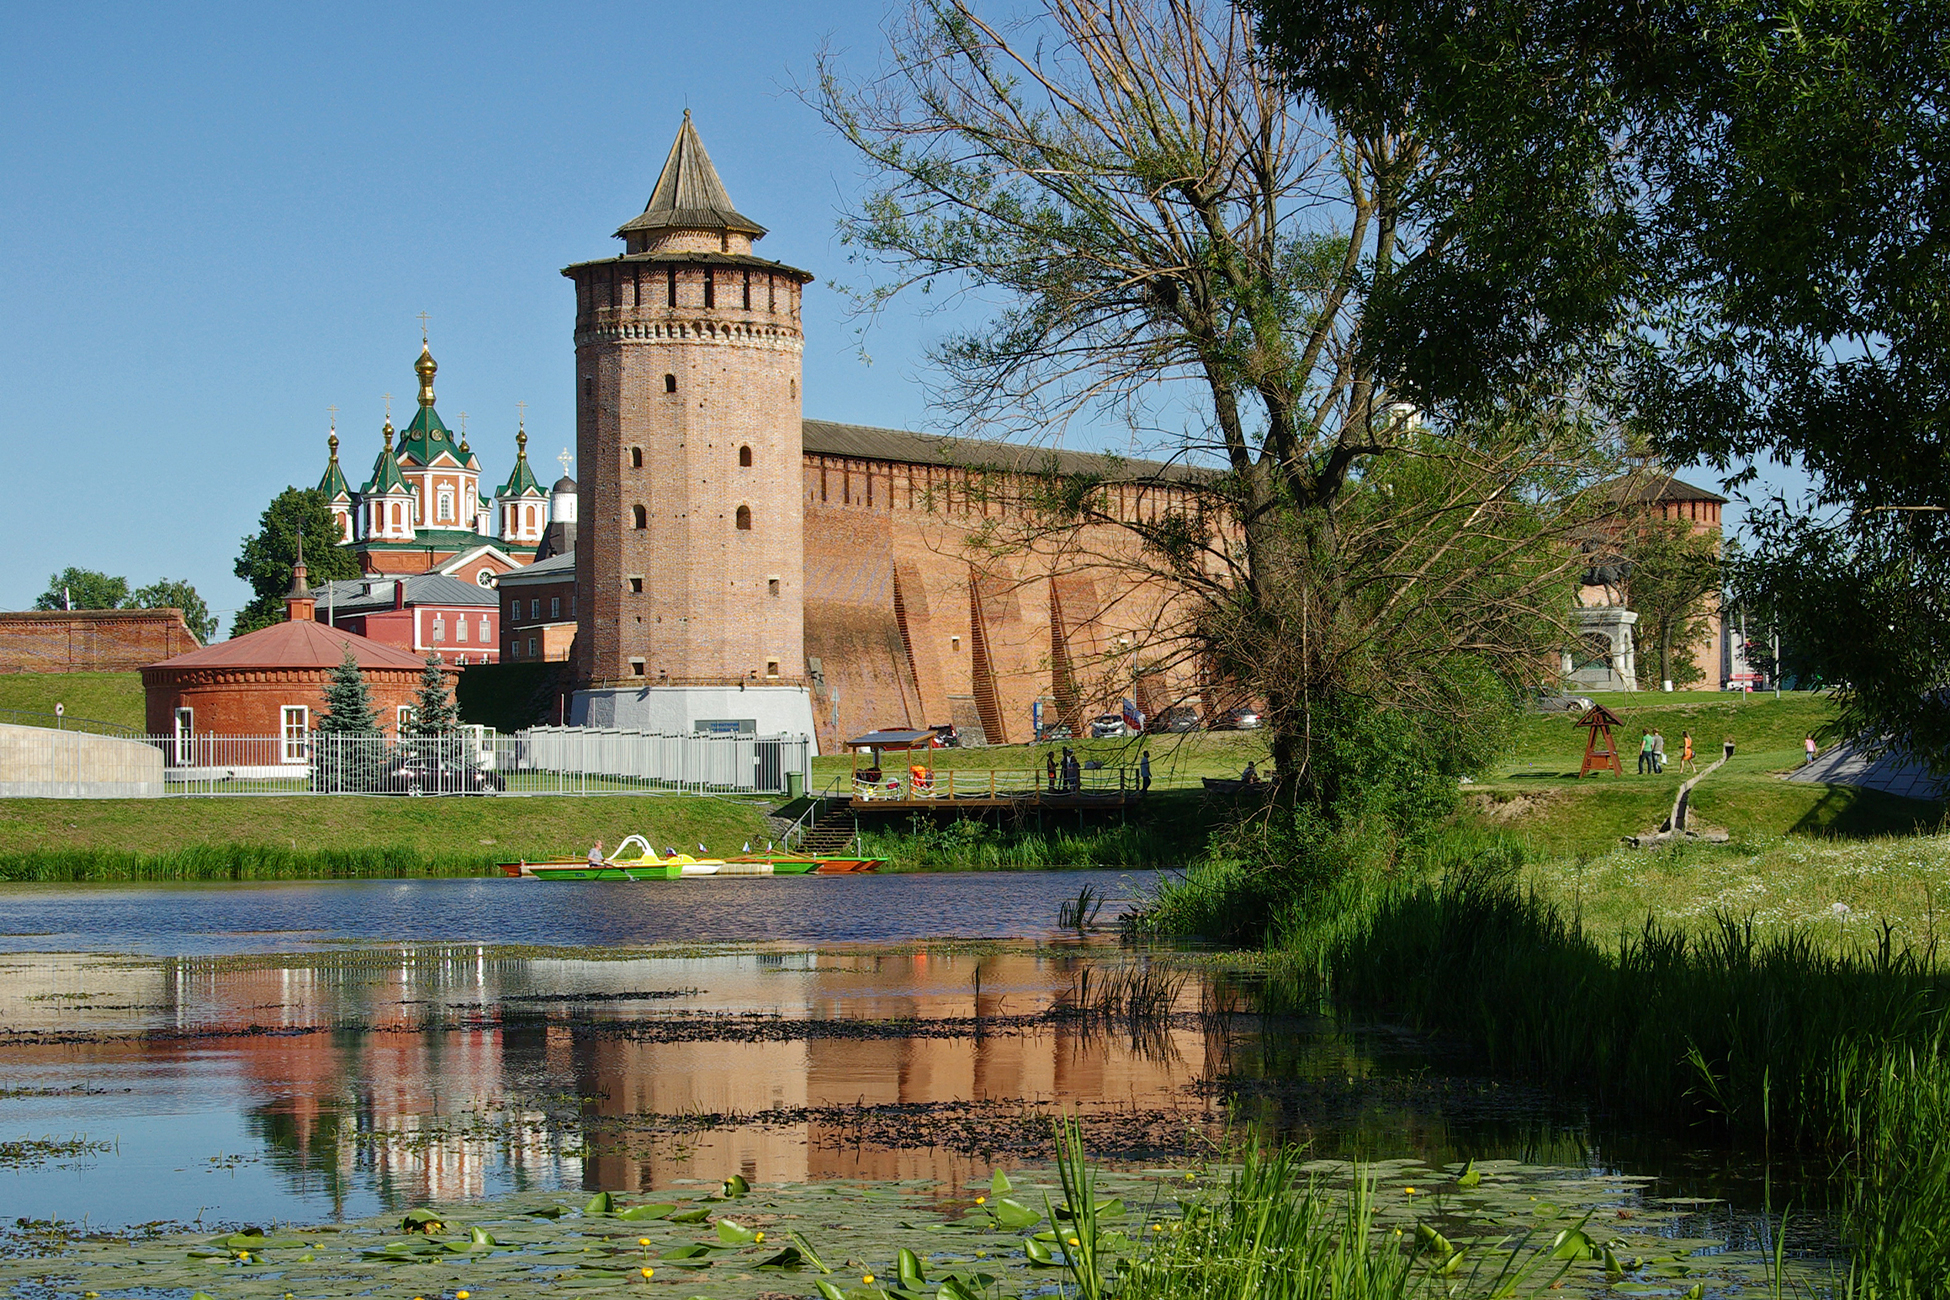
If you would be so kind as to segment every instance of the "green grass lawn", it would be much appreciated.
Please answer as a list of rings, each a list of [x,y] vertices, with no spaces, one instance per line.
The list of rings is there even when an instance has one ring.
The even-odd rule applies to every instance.
[[[171,798],[144,800],[0,800],[0,859],[29,853],[78,849],[156,853],[193,845],[254,844],[296,850],[398,848],[429,856],[473,855],[491,866],[495,859],[583,854],[598,837],[612,847],[630,833],[642,833],[658,845],[691,849],[702,841],[715,852],[736,852],[747,839],[762,843],[768,834],[764,818],[777,801],[729,797],[667,796],[424,798],[343,795],[326,797]]]
[[[143,690],[138,672],[86,672],[78,673],[0,673],[0,709],[51,715],[57,703],[64,704],[67,717],[113,723],[141,732],[145,727]],[[0,721],[24,722],[33,725],[46,725],[39,719],[11,718],[0,712]]]
[[[1736,741],[1736,757],[1694,789],[1693,812],[1698,821],[1727,828],[1737,847],[1750,847],[1787,835],[1859,837],[1908,833],[1937,826],[1944,812],[1939,804],[1898,798],[1867,790],[1786,782],[1780,777],[1803,762],[1803,738],[1812,731],[1820,742],[1835,712],[1826,696],[1789,692],[1780,698],[1695,692],[1607,696],[1601,701],[1624,721],[1615,734],[1626,761],[1626,775],[1595,774],[1578,779],[1586,734],[1565,715],[1528,715],[1519,725],[1510,751],[1466,789],[1472,812],[1487,823],[1517,834],[1538,854],[1546,857],[1605,854],[1623,837],[1654,828],[1667,817],[1682,776],[1677,761],[1682,731],[1693,731],[1701,768],[1718,758],[1724,736]],[[1664,775],[1638,775],[1635,765],[1639,734],[1654,725],[1666,736],[1669,761]]]

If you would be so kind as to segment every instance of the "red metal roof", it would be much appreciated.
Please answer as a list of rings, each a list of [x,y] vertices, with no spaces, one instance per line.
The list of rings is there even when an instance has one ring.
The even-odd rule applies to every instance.
[[[339,664],[349,648],[362,669],[389,669],[422,670],[424,661],[411,652],[313,621],[301,620],[282,623],[162,661],[150,668],[190,669],[207,668],[332,668]]]

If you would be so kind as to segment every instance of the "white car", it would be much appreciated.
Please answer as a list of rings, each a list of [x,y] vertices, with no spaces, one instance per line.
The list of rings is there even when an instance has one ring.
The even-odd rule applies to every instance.
[[[1129,735],[1129,729],[1121,714],[1105,714],[1094,718],[1090,725],[1090,733],[1093,738],[1117,738]]]

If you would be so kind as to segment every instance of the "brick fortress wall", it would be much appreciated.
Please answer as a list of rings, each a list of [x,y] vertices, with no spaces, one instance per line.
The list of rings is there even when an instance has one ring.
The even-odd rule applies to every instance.
[[[1185,664],[1147,672],[1183,618],[1164,587],[1144,578],[1135,543],[1123,529],[1109,523],[1075,529],[1054,546],[1028,543],[1033,521],[1006,501],[1015,494],[1005,483],[972,488],[969,472],[953,466],[892,463],[808,453],[804,456],[805,654],[820,669],[813,678],[814,712],[822,752],[875,727],[953,724],[993,744],[1030,742],[1033,702],[1045,701],[1045,723],[1065,721],[1078,728],[1128,695],[1150,714],[1196,694],[1200,683]],[[1179,503],[1170,488],[1112,488],[1112,507],[1122,519],[1152,516]],[[1018,543],[998,550],[970,542],[977,536]]]
[[[132,671],[199,647],[178,608],[157,609],[0,613],[0,672],[33,672]]]

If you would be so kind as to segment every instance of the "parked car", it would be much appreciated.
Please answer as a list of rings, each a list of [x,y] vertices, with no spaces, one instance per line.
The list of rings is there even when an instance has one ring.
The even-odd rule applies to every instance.
[[[938,748],[953,748],[960,747],[961,741],[957,727],[953,723],[933,725],[930,729],[935,733],[934,745]]]
[[[1189,706],[1175,706],[1167,709],[1147,721],[1146,731],[1150,733],[1187,733],[1197,729],[1200,721],[1197,711]]]
[[[1130,729],[1121,714],[1109,713],[1093,718],[1090,725],[1090,733],[1093,738],[1115,738],[1130,735]]]
[[[1073,730],[1066,724],[1055,723],[1046,725],[1037,733],[1037,742],[1043,742],[1075,739]]]
[[[1583,713],[1594,707],[1594,702],[1589,697],[1563,692],[1539,689],[1533,698],[1531,707],[1538,712],[1558,712]]]
[[[444,756],[406,755],[397,760],[386,774],[386,789],[397,794],[483,794],[505,790],[505,779],[500,773],[471,762],[465,762]]]
[[[1242,706],[1218,711],[1207,724],[1209,730],[1217,731],[1258,729],[1261,725],[1259,716],[1255,710],[1249,707]]]

